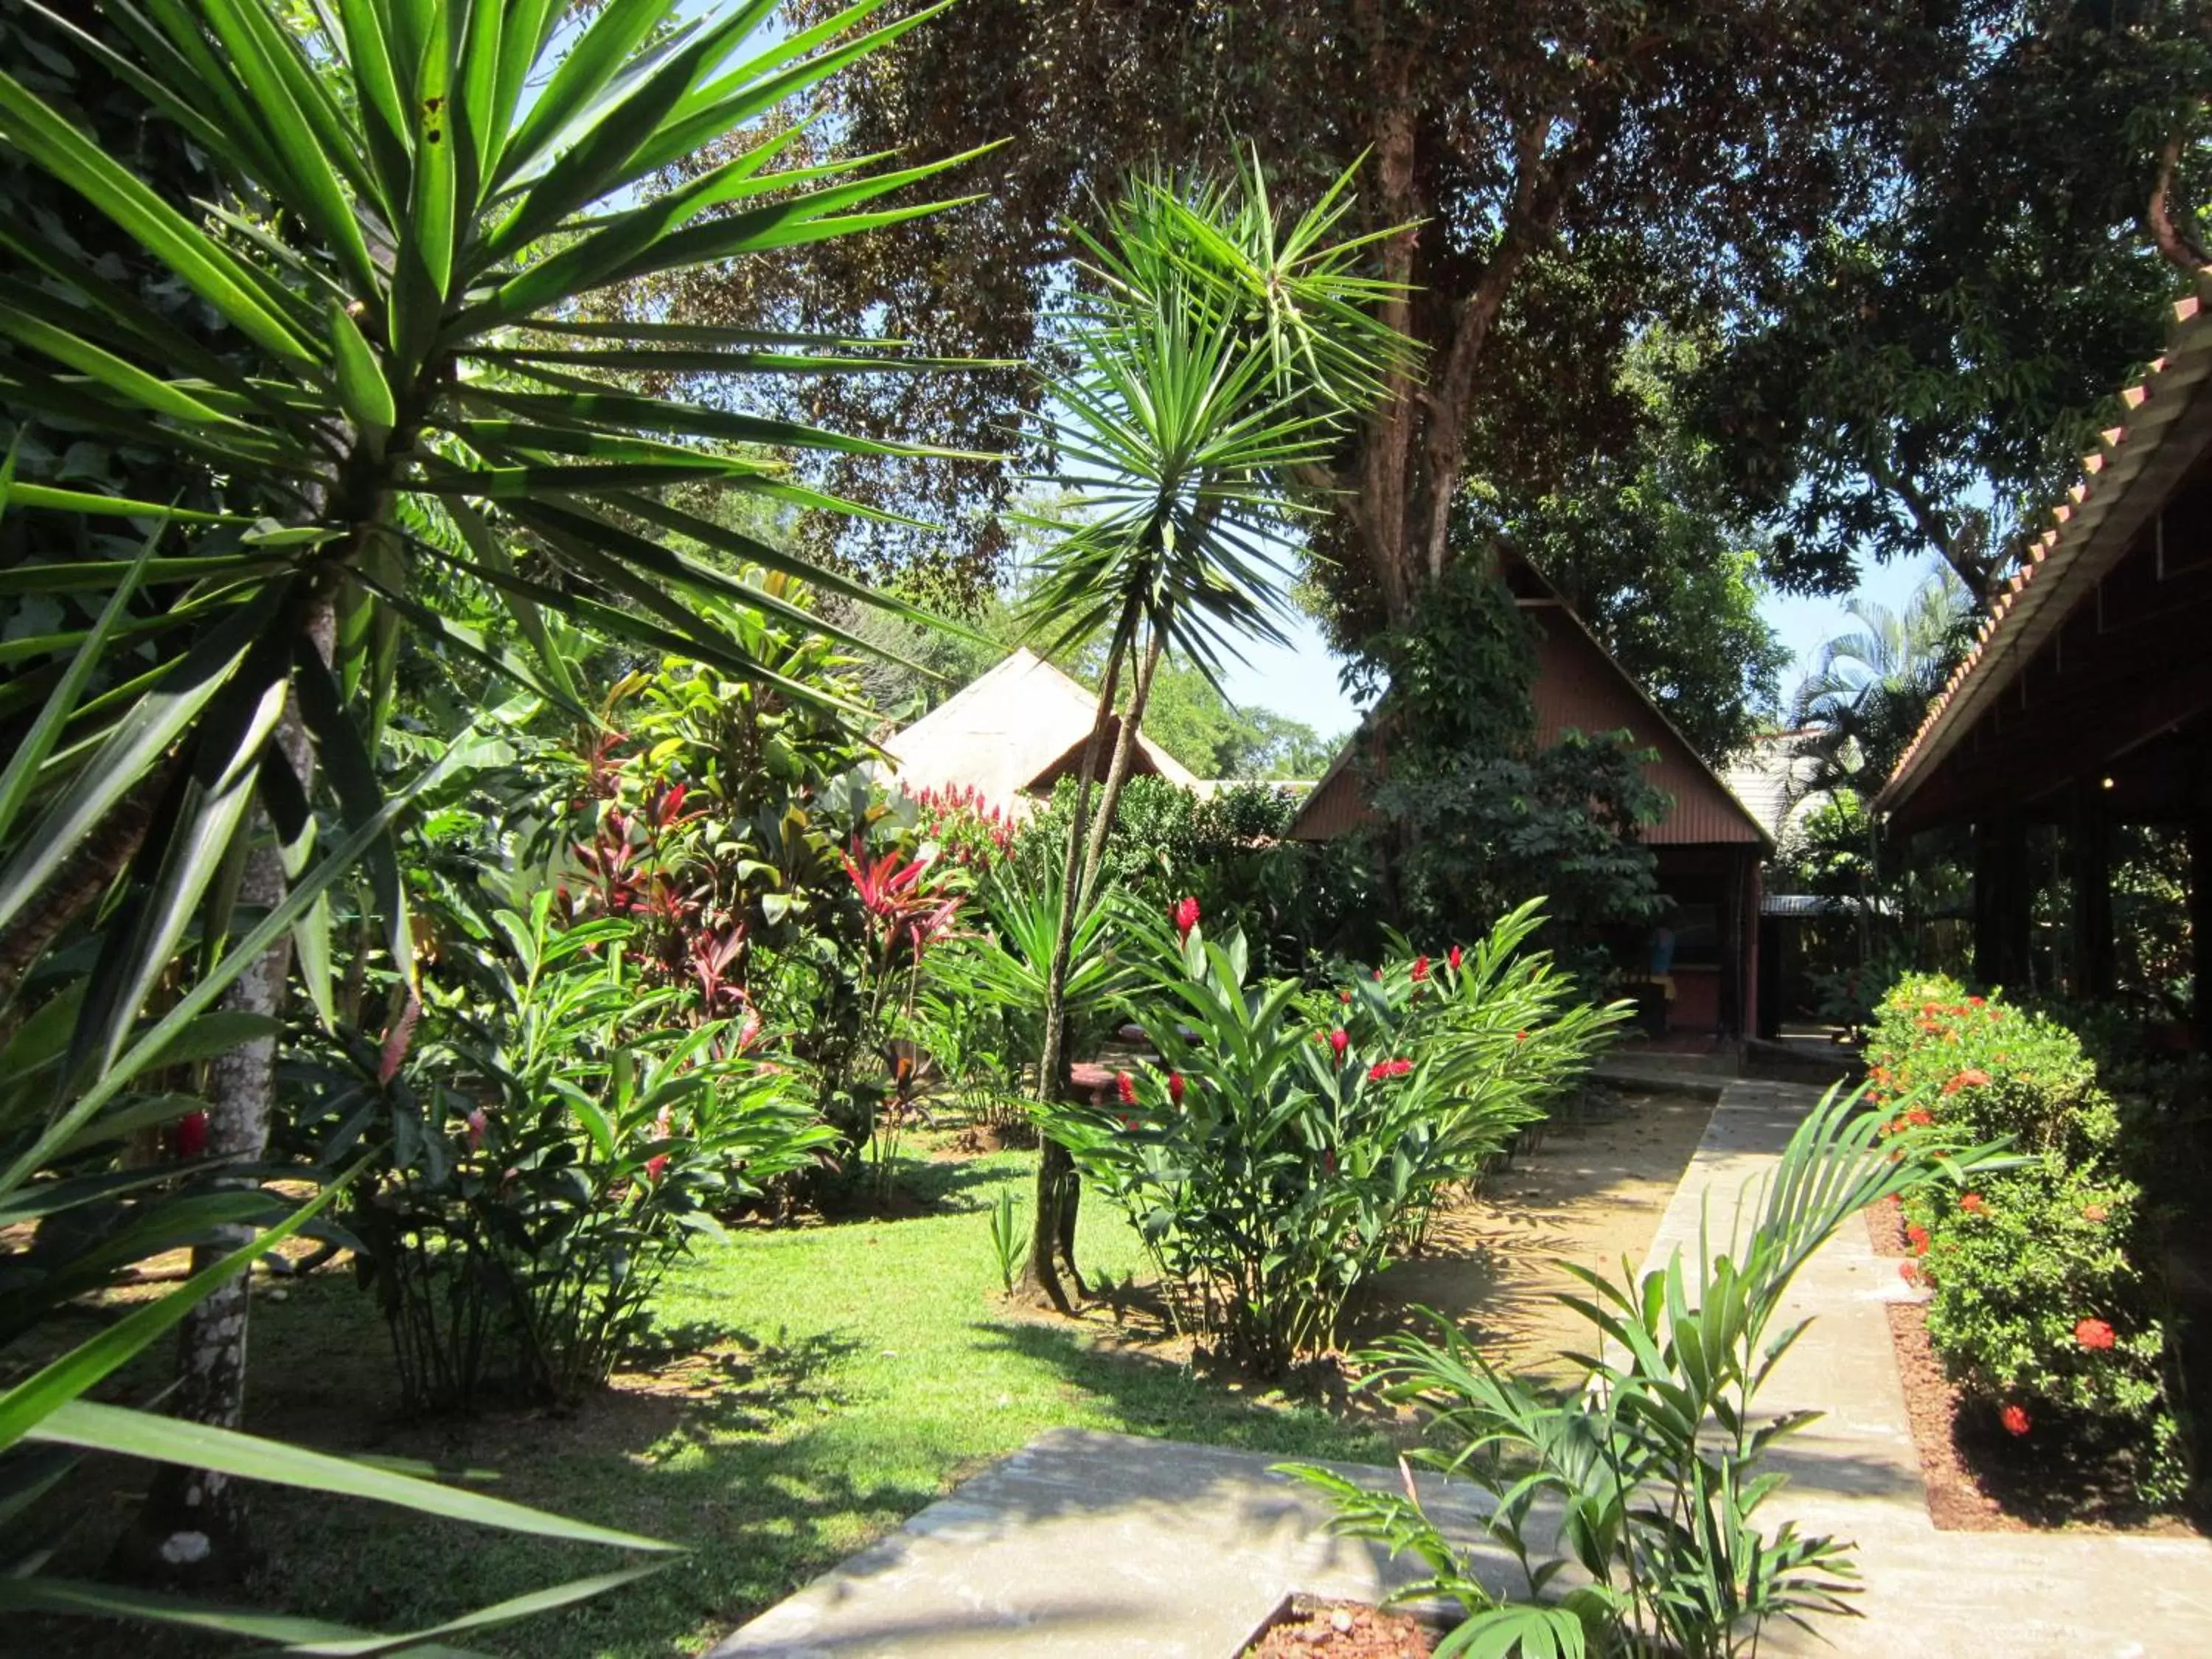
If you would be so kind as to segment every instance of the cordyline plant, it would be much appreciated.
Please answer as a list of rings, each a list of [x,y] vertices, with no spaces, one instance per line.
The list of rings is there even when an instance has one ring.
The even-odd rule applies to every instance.
[[[702,595],[824,626],[664,537],[879,605],[896,603],[666,498],[669,485],[702,485],[836,507],[787,482],[776,449],[871,450],[833,432],[624,390],[623,376],[875,373],[918,364],[868,343],[677,324],[580,321],[578,300],[637,277],[763,255],[933,211],[945,204],[872,204],[952,164],[779,166],[800,131],[774,118],[805,88],[933,15],[934,7],[863,33],[884,0],[863,0],[812,30],[775,32],[772,0],[683,15],[674,0],[613,0],[585,16],[552,0],[348,0],[302,11],[267,0],[155,0],[100,9],[125,50],[54,16],[70,48],[100,64],[216,169],[222,198],[187,206],[161,197],[21,81],[0,71],[0,139],[198,297],[241,352],[221,356],[150,308],[79,247],[0,203],[0,240],[17,265],[0,295],[10,414],[63,423],[71,438],[165,452],[218,483],[216,512],[17,483],[9,504],[43,518],[167,522],[179,537],[148,563],[102,556],[19,562],[0,574],[0,596],[58,593],[87,616],[117,599],[116,653],[25,782],[35,810],[0,851],[0,969],[17,969],[108,895],[100,960],[81,1010],[69,1070],[89,1078],[123,1051],[139,1007],[195,927],[208,947],[242,914],[274,910],[307,860],[325,785],[348,825],[378,822],[377,753],[403,634],[477,660],[576,707],[565,664],[544,642],[551,611],[645,652],[672,651],[808,699],[691,602]],[[208,1421],[235,1420],[242,1381],[245,1296],[234,1280],[200,1304],[177,1410]],[[248,1161],[266,1139],[275,1043],[268,1034],[214,1062],[209,1153]],[[312,992],[331,969],[325,913],[313,906],[231,989],[228,1006],[266,1019],[280,1005],[295,943]],[[447,617],[439,595],[473,585],[502,598],[534,667]],[[0,689],[0,720],[25,719],[85,633],[56,635]],[[409,963],[394,844],[381,833],[363,847],[396,969]],[[761,140],[672,191],[649,193],[669,165],[757,122]],[[221,1533],[212,1499],[178,1524]]]
[[[1095,897],[1106,843],[1159,662],[1170,650],[1215,677],[1227,637],[1279,641],[1285,604],[1281,542],[1328,507],[1305,485],[1412,355],[1412,344],[1374,316],[1390,288],[1364,271],[1372,246],[1392,232],[1335,240],[1350,206],[1348,171],[1303,216],[1279,221],[1256,161],[1228,185],[1136,179],[1094,232],[1072,227],[1082,275],[1077,298],[1057,335],[1073,370],[1050,387],[1051,444],[1066,516],[1042,526],[1055,536],[1023,609],[1032,632],[1050,634],[1048,651],[1104,635],[1105,656],[1094,721],[1084,749],[1060,885],[1066,896],[1046,980],[1041,1094],[1060,1094],[1067,1068],[1063,1016],[1071,939]],[[1026,1284],[1063,1312],[1071,1306],[1059,1269],[1070,1269],[1079,1188],[1062,1147],[1048,1140],[1040,1160]],[[1133,680],[1095,809],[1091,795],[1125,674]]]
[[[1815,1417],[1803,1411],[1760,1418],[1755,1396],[1810,1322],[1781,1324],[1782,1303],[1796,1273],[1851,1215],[1883,1199],[1960,1182],[1998,1157],[1997,1144],[1971,1146],[1929,1128],[1885,1137],[1882,1114],[1865,1109],[1859,1097],[1831,1091],[1795,1132],[1761,1192],[1747,1188],[1719,1246],[1704,1228],[1697,1248],[1638,1278],[1624,1264],[1617,1279],[1563,1262],[1584,1289],[1559,1298],[1590,1326],[1595,1352],[1583,1378],[1567,1389],[1500,1374],[1448,1322],[1439,1341],[1400,1336],[1363,1356],[1383,1398],[1422,1410],[1432,1443],[1411,1455],[1430,1468],[1473,1480],[1496,1500],[1484,1532],[1514,1560],[1524,1581],[1516,1590],[1489,1584],[1426,1515],[1408,1468],[1403,1492],[1370,1490],[1312,1465],[1283,1466],[1332,1497],[1340,1529],[1415,1554],[1431,1571],[1402,1595],[1443,1595],[1458,1601],[1468,1616],[1436,1649],[1443,1656],[1618,1656],[1628,1659],[1725,1659],[1755,1651],[1768,1621],[1848,1612],[1852,1572],[1846,1544],[1799,1534],[1789,1522],[1766,1532],[1759,1512],[1786,1478],[1762,1467],[1770,1447]]]

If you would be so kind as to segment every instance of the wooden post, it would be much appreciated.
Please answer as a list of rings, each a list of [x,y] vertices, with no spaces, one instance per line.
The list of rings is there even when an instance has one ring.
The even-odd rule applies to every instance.
[[[2086,1000],[2108,1000],[2116,988],[2116,945],[2111,888],[2112,822],[2105,808],[2101,781],[2094,777],[2076,781],[2068,836],[2069,872],[2072,887],[2073,995]]]
[[[2031,923],[2032,892],[2027,873],[2025,822],[2015,817],[1976,823],[1974,848],[1974,975],[1984,988],[2024,988],[2027,978]]]

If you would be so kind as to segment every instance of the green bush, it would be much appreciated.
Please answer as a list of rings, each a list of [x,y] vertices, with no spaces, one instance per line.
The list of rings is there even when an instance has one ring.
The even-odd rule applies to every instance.
[[[2018,1161],[1966,1188],[1923,1187],[1907,1200],[1905,1214],[1918,1259],[1912,1275],[1929,1285],[1929,1333],[1963,1395],[1963,1407],[2024,1438],[2123,1463],[2139,1496],[2152,1503],[2174,1500],[2185,1487],[2182,1433],[2166,1390],[2167,1333],[2157,1313],[2157,1285],[2146,1270],[2146,1219],[2139,1188],[2124,1170],[2121,1114],[2073,1034],[2048,1018],[1975,995],[1946,977],[1906,977],[1883,1000],[1869,1049],[1874,1097],[1893,1112],[1893,1127],[1932,1122],[1974,1139],[2008,1137]]]
[[[403,1021],[380,1051],[362,1042],[326,1068],[307,1123],[325,1127],[327,1156],[344,1156],[360,1137],[380,1147],[370,1176],[356,1186],[348,1218],[361,1244],[360,1268],[390,1324],[404,1395],[412,1406],[466,1409],[488,1382],[557,1403],[598,1385],[650,1322],[649,1302],[665,1272],[699,1234],[716,1232],[715,1213],[825,1151],[833,1135],[793,1093],[791,1073],[749,1056],[734,1021],[685,1024],[674,988],[642,989],[631,923],[609,917],[562,929],[553,921],[553,894],[541,891],[528,917],[505,911],[471,985],[426,988],[429,1006]]]
[[[1079,1170],[1128,1215],[1154,1260],[1182,1327],[1266,1371],[1333,1344],[1342,1310],[1359,1286],[1415,1242],[1442,1190],[1475,1176],[1569,1079],[1579,1073],[1620,1010],[1580,1006],[1547,956],[1522,950],[1540,919],[1535,905],[1524,906],[1475,948],[1437,959],[1406,958],[1322,992],[1286,979],[1254,981],[1243,935],[1210,941],[1202,927],[1134,919],[1123,933],[1124,954],[1136,963],[1138,1017],[1164,1065],[1120,1077],[1113,1097],[1096,1105],[1055,1105],[1043,1111],[1045,1132],[1067,1147]]]

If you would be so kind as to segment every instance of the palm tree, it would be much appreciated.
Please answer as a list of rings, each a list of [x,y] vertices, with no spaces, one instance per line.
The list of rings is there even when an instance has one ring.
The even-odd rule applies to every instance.
[[[1887,889],[1911,909],[1912,886],[1905,866],[1886,872],[1880,829],[1868,808],[1911,741],[1963,648],[1974,605],[1970,590],[1948,564],[1934,567],[1899,611],[1856,597],[1844,609],[1858,627],[1825,642],[1814,671],[1799,686],[1791,708],[1795,722],[1803,732],[1796,753],[1811,763],[1792,775],[1796,795],[1825,794],[1856,806],[1864,818],[1867,841],[1856,917],[1862,969],[1875,961],[1877,921],[1891,908],[1879,902]],[[1909,914],[1899,918],[1909,937],[1913,921]]]
[[[95,905],[105,924],[66,1070],[82,1080],[111,1067],[184,946],[211,963],[237,927],[278,910],[312,856],[320,798],[343,827],[381,826],[363,845],[394,972],[411,972],[400,880],[374,763],[403,631],[520,680],[587,719],[545,625],[552,611],[647,652],[674,650],[804,699],[696,601],[720,599],[825,626],[726,568],[755,564],[862,604],[912,609],[671,500],[669,487],[698,483],[836,509],[791,481],[778,451],[874,448],[833,432],[629,391],[627,377],[879,373],[914,366],[869,342],[582,316],[586,296],[656,274],[747,258],[936,211],[946,203],[877,204],[954,163],[779,165],[805,129],[770,120],[810,86],[933,16],[940,4],[868,30],[884,0],[862,0],[815,29],[772,31],[773,0],[696,10],[672,0],[613,0],[585,14],[554,0],[352,0],[302,9],[275,0],[167,0],[101,9],[128,48],[55,21],[215,166],[224,199],[205,205],[166,200],[24,82],[0,71],[0,139],[195,295],[244,352],[221,356],[162,317],[74,242],[0,203],[0,243],[16,264],[0,297],[10,416],[106,444],[166,449],[220,480],[223,511],[192,511],[25,483],[7,489],[13,511],[163,525],[190,541],[141,558],[58,554],[0,571],[0,599],[59,592],[119,641],[60,728],[29,720],[91,629],[49,635],[45,660],[16,659],[0,710],[40,746],[20,784],[21,832],[0,842],[0,964],[25,963]],[[208,1152],[246,1164],[262,1151],[273,1089],[275,1023],[297,946],[303,969],[327,970],[326,912],[312,908],[230,981],[225,1006],[260,1033],[215,1062]],[[191,1316],[179,1414],[234,1424],[243,1377],[245,1296],[235,1277]],[[184,1475],[172,1489],[187,1557],[205,1560],[233,1491],[219,1476]],[[459,623],[439,597],[457,588],[498,594],[533,662]],[[671,165],[758,123],[759,139],[672,189],[652,188]],[[204,1262],[243,1243],[234,1229],[200,1252]]]
[[[1814,672],[1801,684],[1792,704],[1795,723],[1810,734],[1802,750],[1817,765],[1809,787],[1826,791],[1847,787],[1870,800],[1903,754],[1959,655],[1972,602],[1968,588],[1948,566],[1936,566],[1898,611],[1856,597],[1844,608],[1857,627],[1824,643]]]
[[[1094,233],[1075,230],[1083,280],[1059,342],[1074,368],[1050,388],[1051,433],[1066,507],[1023,609],[1031,633],[1048,635],[1048,651],[1100,635],[1106,649],[1095,720],[1083,757],[1060,885],[1063,898],[1047,983],[1040,1092],[1055,1094],[1067,1074],[1063,1016],[1072,936],[1093,902],[1112,822],[1160,661],[1170,652],[1215,680],[1236,637],[1279,640],[1287,578],[1279,554],[1285,536],[1327,507],[1300,487],[1381,394],[1386,376],[1410,366],[1413,346],[1373,315],[1388,286],[1360,272],[1365,251],[1383,235],[1331,240],[1350,204],[1348,172],[1306,214],[1279,222],[1255,162],[1227,185],[1137,179]],[[1071,1255],[1079,1187],[1065,1150],[1048,1139],[1041,1156],[1028,1272],[1029,1287],[1064,1311],[1070,1306],[1058,1269]],[[1129,695],[1094,811],[1091,786],[1126,678]]]

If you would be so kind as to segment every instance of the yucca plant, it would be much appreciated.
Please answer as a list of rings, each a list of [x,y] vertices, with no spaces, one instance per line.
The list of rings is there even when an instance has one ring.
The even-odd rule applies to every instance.
[[[1051,650],[1103,635],[1105,655],[1095,720],[1083,754],[1060,887],[1066,896],[1045,983],[1042,1092],[1054,1093],[1066,1060],[1063,1017],[1071,937],[1095,895],[1106,843],[1158,665],[1170,650],[1214,678],[1237,637],[1279,642],[1288,584],[1281,550],[1328,507],[1304,486],[1414,349],[1375,314],[1389,287],[1363,270],[1371,246],[1395,231],[1340,239],[1353,175],[1339,177],[1304,215],[1279,217],[1256,161],[1227,183],[1138,178],[1093,230],[1073,228],[1083,279],[1058,338],[1073,368],[1051,386],[1050,441],[1064,502],[1023,615]],[[1048,1140],[1041,1156],[1028,1274],[1031,1288],[1064,1310],[1069,1306],[1057,1264],[1070,1266],[1077,1188],[1063,1149]],[[1094,811],[1091,791],[1125,673],[1133,683]]]
[[[152,1620],[311,1651],[379,1652],[426,1644],[567,1605],[628,1582],[669,1559],[673,1546],[439,1484],[407,1469],[325,1455],[210,1425],[94,1401],[85,1397],[237,1279],[252,1261],[302,1230],[348,1185],[356,1168],[285,1219],[201,1263],[185,1284],[136,1307],[94,1335],[32,1366],[0,1395],[0,1540],[90,1451],[195,1469],[201,1481],[266,1480],[359,1499],[394,1503],[433,1516],[647,1554],[647,1562],[548,1588],[412,1632],[386,1635],[295,1614],[223,1607],[150,1590],[60,1578],[47,1571],[52,1541],[0,1549],[0,1614],[56,1613]],[[368,846],[459,759],[422,775],[301,870],[280,903],[250,926],[87,1083],[71,1083],[61,1071],[52,1019],[27,1021],[6,1051],[14,1072],[0,1116],[0,1223],[11,1227],[79,1214],[118,1194],[117,1177],[74,1173],[71,1161],[197,1103],[155,1085],[167,1067],[236,1042],[235,1025],[217,1007],[226,991],[356,866]],[[88,1273],[113,1272],[209,1231],[210,1222],[246,1224],[273,1202],[258,1192],[161,1194],[157,1191],[90,1250],[42,1266],[38,1251],[9,1253],[4,1267],[19,1309],[92,1287]],[[16,830],[35,778],[90,678],[146,566],[142,553],[71,657],[21,746],[0,772],[0,845]],[[123,1177],[141,1192],[158,1183],[142,1170]]]
[[[89,1079],[122,1052],[137,1010],[191,937],[204,961],[234,914],[274,909],[311,852],[318,800],[332,794],[344,823],[374,822],[380,802],[375,758],[403,635],[514,677],[576,708],[563,657],[547,642],[549,611],[640,648],[678,653],[803,701],[817,696],[702,614],[702,595],[824,626],[729,568],[742,561],[872,605],[896,603],[668,497],[671,485],[744,491],[799,507],[836,507],[787,481],[778,450],[869,448],[831,432],[631,392],[626,377],[706,372],[729,377],[877,372],[917,363],[870,343],[657,321],[604,325],[580,313],[586,296],[653,274],[761,255],[933,211],[943,203],[876,204],[954,163],[780,165],[799,134],[787,111],[805,89],[934,14],[868,27],[884,0],[863,0],[812,30],[778,33],[770,0],[683,15],[674,0],[614,0],[586,16],[553,1],[347,0],[301,11],[271,0],[118,0],[92,33],[50,12],[51,25],[217,167],[220,200],[167,200],[15,76],[0,71],[0,143],[57,182],[220,319],[224,356],[159,313],[80,247],[0,205],[7,410],[17,425],[170,453],[210,480],[216,507],[191,511],[34,483],[9,489],[15,509],[173,526],[161,558],[34,557],[0,572],[0,598],[58,593],[91,611],[112,596],[125,605],[94,681],[25,789],[36,811],[0,848],[0,944],[102,904],[102,943],[65,1069]],[[215,1062],[210,1153],[233,1160],[257,1155],[266,1133],[275,1042],[266,1035]],[[332,966],[321,910],[312,908],[233,988],[228,1006],[266,1019],[280,1005],[294,938],[312,991]],[[179,1409],[204,1418],[235,1408],[244,1308],[235,1285],[212,1297],[200,1323],[233,1336],[191,1366]],[[27,719],[87,632],[77,627],[14,652],[0,721]],[[532,665],[447,615],[438,596],[470,586],[501,595]],[[395,968],[409,963],[397,859],[383,835],[365,846]],[[669,165],[743,128],[758,140],[676,189],[652,188]]]

